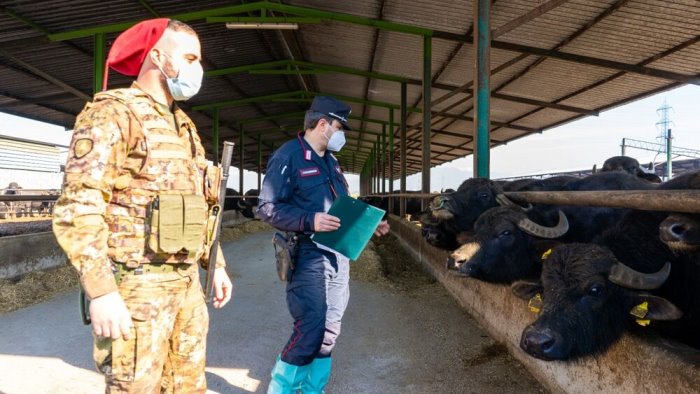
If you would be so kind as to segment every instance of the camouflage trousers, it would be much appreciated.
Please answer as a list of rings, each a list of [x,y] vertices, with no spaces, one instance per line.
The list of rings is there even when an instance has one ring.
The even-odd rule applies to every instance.
[[[107,393],[204,393],[206,389],[205,368],[206,340],[209,318],[199,278],[198,268],[196,264],[189,268],[167,273],[148,273],[140,275],[128,274],[123,276],[118,289],[132,316],[132,327],[129,340],[117,339],[95,338],[93,353],[98,370],[105,375]]]

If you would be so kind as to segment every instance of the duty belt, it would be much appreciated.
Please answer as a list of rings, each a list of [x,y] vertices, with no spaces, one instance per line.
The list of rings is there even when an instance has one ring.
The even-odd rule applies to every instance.
[[[127,267],[126,264],[120,263],[113,263],[113,270],[117,283],[119,283],[122,277],[128,275],[139,275],[151,273],[170,273],[181,269],[185,270],[191,267],[194,264],[180,263],[156,263],[142,264],[134,268]]]

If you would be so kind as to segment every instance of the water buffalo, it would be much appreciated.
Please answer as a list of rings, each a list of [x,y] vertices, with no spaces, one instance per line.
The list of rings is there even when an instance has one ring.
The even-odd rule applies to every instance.
[[[634,306],[646,301],[649,312],[643,319],[661,321],[654,324],[656,328],[692,346],[700,347],[700,292],[696,291],[700,279],[700,266],[688,262],[683,255],[674,254],[663,242],[659,235],[660,224],[668,218],[668,213],[661,212],[629,210],[620,221],[589,244],[559,245],[544,263],[540,283],[514,284],[514,292],[527,299],[532,291],[543,291],[544,307],[539,318],[524,331],[520,347],[535,357],[546,359],[567,359],[601,352],[608,348],[635,319],[627,317]],[[700,173],[683,175],[663,184],[659,188],[668,190],[688,188],[700,179]],[[653,296],[642,292],[653,290]]]
[[[241,213],[244,217],[249,218],[255,218],[255,210],[257,209],[258,203],[259,189],[251,189],[247,191],[243,194],[247,197],[239,201],[239,206],[241,209]]]
[[[446,243],[438,243],[436,239],[456,239],[458,235],[473,232],[475,223],[478,217],[489,209],[504,203],[503,198],[497,198],[504,191],[539,191],[562,190],[567,183],[577,179],[569,176],[560,176],[544,179],[524,179],[513,181],[494,181],[483,178],[472,178],[464,181],[454,193],[436,197],[432,200],[429,208],[421,223],[430,227],[431,231],[424,232],[427,241],[435,246],[445,248]],[[441,227],[436,226],[440,223]]]
[[[541,270],[540,255],[552,246],[550,239],[561,237],[567,232],[569,225],[565,215],[560,210],[558,223],[553,226],[544,226],[531,219],[522,209],[515,207],[497,207],[490,209],[479,217],[475,225],[475,231],[473,237],[453,252],[448,259],[447,268],[459,271],[463,275],[490,282],[501,283],[509,283],[516,279],[535,278],[539,277]]]
[[[229,210],[236,210],[241,211],[245,206],[242,207],[239,203],[240,199],[238,198],[227,198],[229,197],[238,196],[240,195],[237,190],[230,188],[226,188],[226,198],[224,202],[223,207],[224,211]]]
[[[393,199],[393,215],[400,215],[400,197],[388,197],[372,196],[370,197],[361,197],[360,199],[365,202],[386,211],[389,215],[389,199]],[[406,205],[406,214],[414,219],[421,215],[422,211],[421,203],[421,199],[417,198],[405,197]],[[413,194],[423,193],[420,191],[406,191],[406,193]]]
[[[593,244],[579,244],[575,243],[557,246],[545,262],[540,282],[515,282],[512,287],[515,294],[524,299],[540,294],[543,303],[538,318],[522,332],[520,347],[533,357],[545,360],[558,360],[573,359],[604,352],[621,337],[622,333],[634,325],[636,319],[655,320],[675,320],[681,317],[682,311],[667,299],[644,292],[660,287],[668,276],[670,265],[662,263],[660,269],[652,269],[646,274],[621,264],[609,249]]]
[[[558,207],[538,204],[526,211],[518,206],[492,208],[483,214],[477,221],[473,238],[453,252],[448,260],[447,269],[457,269],[461,274],[485,281],[503,283],[520,279],[538,277],[541,269],[540,255],[556,242],[587,242],[591,241],[620,220],[627,210],[595,207],[564,206]],[[573,191],[608,190],[631,190],[652,188],[651,184],[625,173],[616,172],[597,174],[581,179],[572,180],[564,186],[564,190]]]
[[[653,172],[647,172],[639,163],[636,159],[625,156],[615,156],[608,159],[604,163],[601,172],[622,171],[654,183],[662,183],[661,179]]]

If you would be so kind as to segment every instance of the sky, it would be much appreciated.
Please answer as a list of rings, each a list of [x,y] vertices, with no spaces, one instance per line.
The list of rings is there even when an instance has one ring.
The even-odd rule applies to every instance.
[[[656,142],[660,132],[656,125],[660,119],[657,109],[666,103],[672,107],[670,114],[672,123],[673,146],[700,150],[700,86],[688,85],[619,107],[603,112],[597,117],[590,117],[517,140],[491,150],[491,179],[590,168],[596,163],[600,169],[606,158],[622,154],[620,145],[623,137],[652,142]],[[4,135],[65,145],[70,143],[71,131],[58,126],[0,113],[0,135]],[[431,170],[431,191],[438,191],[445,188],[456,188],[462,181],[473,176],[472,155],[443,164]],[[628,148],[627,155],[635,158],[645,165],[655,158],[657,153]],[[257,187],[257,173],[244,171],[244,190]],[[421,174],[416,174],[407,178],[407,190],[419,190],[421,183]],[[359,192],[359,176],[347,174],[351,192]],[[238,189],[239,172],[233,168],[229,180],[229,186]],[[664,155],[658,155],[656,161],[664,160]],[[400,185],[396,180],[395,189]]]

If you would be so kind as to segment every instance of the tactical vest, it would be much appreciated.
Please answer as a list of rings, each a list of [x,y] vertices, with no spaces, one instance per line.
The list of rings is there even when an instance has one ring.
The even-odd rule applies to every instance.
[[[205,251],[204,241],[196,250],[166,253],[153,249],[148,239],[157,235],[149,222],[153,214],[152,202],[158,195],[203,195],[203,177],[206,166],[203,148],[195,127],[187,115],[178,108],[175,112],[175,129],[170,111],[164,111],[156,105],[148,95],[138,88],[112,90],[96,94],[94,101],[114,100],[125,105],[133,116],[129,120],[129,149],[126,159],[112,188],[112,195],[106,210],[105,220],[110,230],[108,238],[109,256],[112,260],[133,267],[146,263],[196,263]],[[203,214],[206,221],[206,209]]]

